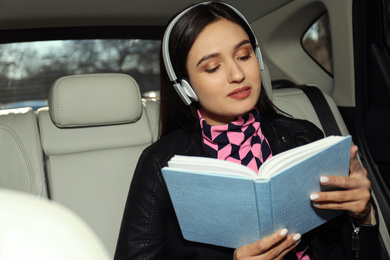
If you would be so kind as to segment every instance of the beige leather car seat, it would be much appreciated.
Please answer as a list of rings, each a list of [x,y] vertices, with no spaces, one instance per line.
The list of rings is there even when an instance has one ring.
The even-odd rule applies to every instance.
[[[298,88],[294,88],[272,89],[272,85],[271,80],[267,66],[264,64],[264,69],[261,74],[262,80],[262,87],[266,90],[268,95],[276,106],[283,111],[287,113],[293,117],[299,119],[304,119],[312,122],[318,127],[323,130],[321,123],[312,104],[306,94],[302,90]],[[325,93],[323,94],[331,110],[342,135],[348,135],[348,131],[346,126],[338,109],[337,106],[331,97]]]
[[[0,146],[7,149],[1,149],[0,153],[0,188],[5,188],[25,192],[34,195],[45,197],[47,196],[46,184],[45,180],[42,151],[36,117],[34,111],[30,108],[17,108],[19,109],[0,110]]]
[[[41,134],[42,145],[45,156],[49,191],[51,199],[64,205],[83,218],[97,234],[113,256],[115,248],[128,191],[135,167],[141,152],[157,139],[157,131],[158,105],[152,103],[147,106],[142,101],[138,85],[134,79],[124,74],[91,74],[87,75],[70,76],[58,79],[52,86],[49,97],[49,107],[38,110],[38,117]]]
[[[23,259],[36,260],[50,259],[61,260],[110,260],[108,252],[92,230],[76,215],[60,205],[43,198],[38,198],[19,192],[4,189],[0,189],[0,203],[1,207],[0,222],[0,260],[19,260]]]

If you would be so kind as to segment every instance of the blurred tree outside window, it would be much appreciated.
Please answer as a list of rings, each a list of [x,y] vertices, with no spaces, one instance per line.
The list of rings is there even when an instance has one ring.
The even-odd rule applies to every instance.
[[[160,41],[135,39],[127,40],[79,40],[47,41],[1,44],[0,49],[0,109],[14,106],[16,107],[35,102],[47,102],[48,94],[51,86],[54,81],[62,76],[91,73],[124,73],[133,77],[138,83],[142,94],[158,94],[159,84],[159,55]]]
[[[330,30],[330,26],[328,13],[325,13],[314,22],[308,29],[304,34],[302,38],[302,45],[305,51],[326,71],[331,75],[333,75],[332,52],[331,37]]]

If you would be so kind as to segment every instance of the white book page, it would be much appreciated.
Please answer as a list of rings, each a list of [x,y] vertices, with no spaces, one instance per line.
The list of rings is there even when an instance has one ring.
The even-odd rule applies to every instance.
[[[244,176],[252,178],[257,178],[257,173],[245,166],[237,163],[221,160],[213,158],[203,157],[189,156],[175,155],[168,163],[169,168],[185,170],[192,169],[190,170],[196,171],[222,174],[238,176]]]
[[[278,154],[274,156],[268,160],[260,167],[259,172],[259,179],[267,179],[279,172],[295,164],[312,155],[313,155],[327,147],[333,145],[345,137],[342,136],[330,136],[302,146],[300,146],[282,153]]]
[[[287,151],[274,156],[265,162],[260,168],[258,173],[255,172],[250,168],[240,164],[228,161],[220,160],[214,158],[191,156],[175,155],[168,163],[168,167],[180,170],[189,170],[202,172],[213,173],[237,176],[243,176],[253,178],[254,180],[261,179],[267,179],[279,172],[295,164],[325,148],[339,141],[346,137],[340,136],[330,136],[319,140]]]

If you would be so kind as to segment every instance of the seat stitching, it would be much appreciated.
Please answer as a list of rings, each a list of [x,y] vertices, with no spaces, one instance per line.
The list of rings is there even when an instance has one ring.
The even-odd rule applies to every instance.
[[[34,170],[30,159],[23,143],[23,142],[20,137],[13,129],[6,125],[2,124],[0,124],[0,129],[1,129],[7,132],[13,137],[19,148],[25,161],[25,164],[27,168],[29,174],[31,185],[32,183],[30,192],[35,195],[37,192],[36,182],[34,174]]]

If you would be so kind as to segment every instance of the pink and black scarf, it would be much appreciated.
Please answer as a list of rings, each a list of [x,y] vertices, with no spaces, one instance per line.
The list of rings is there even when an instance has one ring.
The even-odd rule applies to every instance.
[[[201,115],[199,111],[198,112],[202,129],[204,143],[207,150],[213,158],[230,161],[245,165],[257,173],[259,168],[263,162],[272,157],[271,149],[266,139],[261,130],[260,123],[260,116],[257,109],[253,109],[244,116],[239,116],[236,120],[225,125],[211,125],[207,124],[205,119]]]

